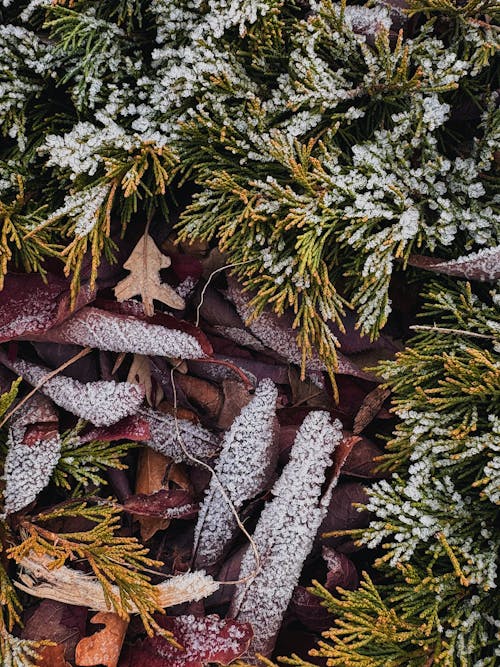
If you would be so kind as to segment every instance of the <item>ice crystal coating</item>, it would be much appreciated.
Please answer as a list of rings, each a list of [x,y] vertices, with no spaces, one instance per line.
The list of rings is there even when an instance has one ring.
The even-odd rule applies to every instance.
[[[5,481],[4,498],[4,516],[20,510],[35,500],[39,492],[43,490],[50,480],[53,471],[59,459],[61,447],[60,437],[56,430],[50,437],[37,439],[34,443],[24,443],[24,437],[28,427],[35,421],[57,420],[52,405],[48,399],[40,395],[34,395],[13,417],[10,423],[7,441],[8,450],[5,460],[4,473],[3,477]]]
[[[109,426],[134,413],[139,409],[144,397],[144,389],[139,385],[126,382],[102,381],[83,383],[69,377],[58,375],[46,381],[39,391],[53,400],[56,404],[79,417],[89,421],[96,426]],[[23,360],[17,360],[11,364],[13,369],[32,385],[37,385],[51,370]]]
[[[50,334],[64,342],[93,347],[104,350],[115,352],[131,352],[137,354],[163,356],[182,358],[200,358],[206,356],[195,337],[183,331],[143,321],[135,317],[123,315],[118,316],[92,307],[86,307],[60,326],[52,330]]]
[[[342,428],[338,419],[332,423],[329,414],[323,411],[314,411],[306,417],[297,434],[290,456],[290,460],[272,490],[274,499],[265,506],[260,517],[253,537],[260,556],[261,568],[252,578],[256,565],[252,549],[247,551],[242,561],[239,579],[250,577],[249,582],[237,585],[230,612],[237,620],[251,623],[255,634],[249,650],[250,655],[257,653],[267,654],[271,652],[285,612],[299,578],[304,562],[312,547],[314,539],[327,510],[329,496],[320,500],[322,486],[325,480],[325,470],[331,463],[331,454],[342,438]]]
[[[240,510],[244,503],[258,495],[263,489],[276,462],[276,452],[273,441],[273,424],[276,413],[277,389],[270,379],[263,379],[258,386],[250,403],[244,407],[224,436],[220,455],[215,466],[215,474],[207,490],[205,498],[201,506],[195,531],[195,542],[197,549],[195,561],[196,567],[206,567],[217,562],[222,556],[238,529],[236,519],[221,491],[222,486],[232,502],[236,511]]]
[[[211,459],[220,451],[220,444],[218,438],[212,433],[203,427],[188,420],[178,418],[150,409],[142,413],[149,423],[151,435],[150,440],[145,443],[154,450],[179,462],[183,461],[191,464],[195,463],[191,457],[204,461]]]

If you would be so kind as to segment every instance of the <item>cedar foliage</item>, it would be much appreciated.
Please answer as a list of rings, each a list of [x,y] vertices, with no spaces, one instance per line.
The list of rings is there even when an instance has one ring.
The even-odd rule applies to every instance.
[[[112,262],[121,233],[130,224],[161,216],[169,227],[177,186],[190,183],[194,194],[177,227],[181,236],[216,240],[253,293],[256,314],[269,303],[279,314],[291,306],[304,355],[314,346],[331,368],[335,362],[335,341],[327,321],[340,321],[345,307],[354,306],[363,332],[376,337],[389,317],[391,277],[417,252],[450,260],[498,243],[498,4],[492,0],[409,0],[403,12],[389,3],[339,4],[332,1],[4,0],[0,8],[0,287],[7,271],[19,268],[44,274],[47,260],[58,260],[72,279],[74,298],[82,279],[94,282],[103,256]],[[432,664],[492,667],[496,661],[499,596],[496,595],[498,536],[490,529],[499,516],[499,295],[442,279],[428,288],[424,313],[439,328],[417,335],[395,362],[383,365],[387,383],[394,393],[399,422],[381,466],[395,475],[373,486],[368,507],[377,514],[368,530],[355,536],[370,547],[382,543],[379,584],[366,577],[359,590],[334,597],[316,584],[316,591],[338,619],[317,649],[330,665],[423,667]],[[15,665],[28,664],[37,648],[9,633],[17,620],[18,601],[6,569],[0,569],[0,652]],[[89,554],[89,535],[60,543],[42,536],[44,528],[30,522],[28,540],[44,547]],[[84,483],[99,473],[102,452],[81,450],[89,471],[82,479],[62,456],[55,479],[64,484],[68,474]],[[145,556],[138,545],[120,556],[136,565]],[[111,544],[115,541],[113,515],[102,518]],[[117,465],[121,452],[109,452],[109,463]]]

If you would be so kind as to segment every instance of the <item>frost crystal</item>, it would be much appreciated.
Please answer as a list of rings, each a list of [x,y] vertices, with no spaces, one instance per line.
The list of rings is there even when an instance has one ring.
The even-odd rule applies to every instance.
[[[176,428],[176,419],[170,415],[150,409],[142,413],[146,418],[150,427],[151,439],[145,444],[163,455],[171,457],[177,462],[183,461],[189,463],[194,463],[190,456],[203,461],[213,458],[220,450],[220,444],[216,436],[206,429],[188,420],[178,418]],[[182,440],[182,445],[179,441],[179,433]]]
[[[174,357],[186,359],[191,358],[198,358],[206,356],[195,337],[183,331],[145,322],[132,316],[117,315],[92,307],[87,307],[79,311],[71,318],[58,327],[52,329],[49,334],[53,339],[61,342],[77,344],[114,352],[129,352],[137,354]]]
[[[144,389],[139,385],[126,382],[102,381],[83,383],[69,377],[59,375],[46,381],[39,391],[50,398],[58,405],[69,412],[89,421],[96,426],[108,426],[138,411],[144,397]],[[21,360],[16,360],[10,366],[32,385],[36,385],[49,373],[50,369]]]
[[[59,459],[61,446],[60,437],[56,430],[50,437],[37,439],[34,443],[24,443],[24,437],[29,426],[35,422],[57,421],[52,405],[48,399],[40,395],[34,395],[25,405],[21,407],[10,423],[7,442],[8,449],[5,461],[4,472],[5,487],[4,492],[4,515],[20,510],[35,500],[39,492],[46,486]]]
[[[276,452],[273,441],[273,425],[276,412],[277,388],[267,377],[259,384],[251,401],[234,421],[230,429],[224,436],[222,450],[215,466],[215,475],[212,479],[199,513],[195,533],[195,542],[197,549],[195,561],[196,567],[207,567],[215,563],[221,558],[238,529],[237,522],[220,489],[221,484],[231,500],[236,511],[240,510],[244,503],[258,495],[264,488],[270,472],[274,468],[276,461]]]
[[[282,619],[300,575],[304,561],[312,548],[313,542],[327,509],[329,496],[320,500],[321,489],[325,479],[325,470],[331,463],[331,454],[342,438],[342,427],[338,420],[332,423],[328,412],[316,411],[306,417],[297,434],[288,463],[272,491],[274,498],[264,509],[259,520],[253,537],[260,556],[260,571],[252,577],[256,564],[252,550],[247,550],[241,565],[239,579],[250,577],[248,582],[237,586],[231,606],[230,614],[238,620],[252,623],[254,635],[249,651],[252,656],[256,653],[269,654],[272,650]]]

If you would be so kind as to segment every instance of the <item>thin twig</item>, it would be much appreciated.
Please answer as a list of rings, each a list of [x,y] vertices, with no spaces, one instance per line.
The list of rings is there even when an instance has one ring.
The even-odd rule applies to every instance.
[[[203,304],[206,291],[213,277],[218,273],[227,269],[234,268],[234,267],[250,263],[255,260],[246,260],[244,261],[228,264],[219,268],[214,270],[209,276],[201,292],[200,296],[200,300],[196,308],[196,313],[195,326],[199,327],[200,314],[200,310]]]
[[[484,339],[494,339],[495,337],[491,335],[482,334],[475,332],[466,331],[455,329],[439,327],[436,325],[413,325],[408,328],[413,330],[422,331],[435,331],[441,333],[445,333],[479,338]]]

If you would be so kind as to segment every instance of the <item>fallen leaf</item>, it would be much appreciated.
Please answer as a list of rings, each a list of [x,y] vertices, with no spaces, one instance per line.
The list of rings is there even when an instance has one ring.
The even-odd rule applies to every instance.
[[[172,459],[148,447],[142,448],[139,456],[135,490],[137,494],[150,494],[163,489],[167,489],[168,485],[164,481],[166,470]],[[170,518],[162,518],[147,516],[138,516],[138,520],[141,528],[141,538],[146,541],[152,538],[159,530],[163,530],[167,528],[170,522]]]
[[[94,440],[99,440],[109,442],[120,440],[126,440],[140,442],[148,440],[151,434],[148,421],[145,418],[138,415],[130,415],[110,426],[104,427],[92,427],[84,431],[80,436],[80,442],[82,443]]]
[[[453,260],[445,261],[427,256],[415,255],[410,255],[408,262],[409,265],[435,272],[468,279],[482,281],[494,281],[500,278],[500,246],[490,248],[486,248],[474,253]]]
[[[87,614],[87,609],[83,607],[68,605],[55,600],[42,600],[25,622],[21,637],[30,640],[49,640],[55,642],[55,646],[46,647],[47,651],[43,650],[44,660],[38,663],[42,667],[54,667],[65,666],[65,660],[74,661],[76,646],[85,633]]]
[[[176,385],[181,388],[185,395],[194,406],[199,407],[203,415],[215,420],[218,416],[222,406],[223,401],[220,389],[212,383],[194,376],[188,375],[178,374],[175,379]]]
[[[156,407],[162,400],[164,395],[161,385],[153,381],[151,374],[151,363],[149,357],[141,354],[134,354],[132,362],[127,377],[128,382],[144,385],[145,391],[145,396],[148,402],[152,407]]]
[[[388,388],[382,386],[378,386],[366,395],[354,419],[353,432],[356,435],[362,432],[373,420],[377,415],[386,399],[388,398],[391,392]]]
[[[42,334],[52,327],[62,322],[75,311],[70,306],[69,282],[51,274],[46,274],[46,283],[39,274],[21,274],[9,273],[5,279],[4,287],[0,292],[0,342],[12,340],[17,337],[32,334]],[[80,291],[74,308],[79,309],[94,298],[95,293],[84,286]]]
[[[219,414],[217,422],[217,426],[222,429],[228,429],[231,425],[236,417],[240,414],[242,410],[250,401],[252,396],[244,385],[240,382],[233,380],[227,379],[222,381],[222,389],[224,398],[222,407]]]
[[[175,518],[191,518],[197,513],[198,507],[189,493],[181,489],[162,489],[150,494],[137,494],[128,498],[123,506],[127,511],[145,518],[149,517],[162,518],[167,518],[167,527],[170,519]],[[163,529],[158,526],[155,531]]]
[[[163,254],[156,245],[150,235],[146,232],[141,238],[123,267],[130,271],[129,275],[118,283],[114,289],[114,293],[118,301],[123,301],[136,296],[141,296],[145,314],[151,317],[154,313],[154,299],[172,308],[182,310],[185,306],[184,300],[167,284],[161,282],[159,270],[170,267],[171,262],[170,258]]]
[[[342,468],[342,474],[369,479],[385,478],[386,474],[382,473],[378,473],[374,471],[379,462],[375,459],[383,455],[383,449],[367,438],[360,436],[351,436],[357,439],[352,449],[348,455]]]
[[[146,638],[139,646],[133,647],[128,664],[132,667],[139,665],[150,667],[204,667],[210,663],[216,663],[222,665],[229,665],[246,651],[253,635],[250,623],[240,623],[231,619],[221,619],[215,615],[210,615],[203,617],[196,617],[192,615],[160,618],[158,623],[165,629],[172,632],[174,639],[182,648],[178,648],[166,639],[158,635],[151,638]]]
[[[370,520],[370,516],[369,512],[361,512],[353,505],[359,503],[363,504],[368,502],[368,496],[365,487],[361,484],[357,482],[344,482],[339,484],[333,492],[327,512],[326,516],[321,525],[319,530],[319,534],[343,530],[362,528],[366,527]],[[334,542],[340,538],[330,537],[326,539],[328,545],[336,543]]]
[[[345,554],[341,553],[330,547],[324,546],[322,550],[322,555],[327,565],[328,569],[325,587],[331,592],[336,592],[337,587],[349,590],[355,590],[359,585],[359,577],[356,568],[353,563]]]
[[[66,661],[65,656],[64,646],[58,644],[46,646],[37,651],[39,656],[36,662],[36,667],[71,667],[70,663]]]
[[[115,613],[109,612],[98,612],[90,621],[94,624],[104,624],[105,627],[88,637],[83,638],[78,644],[76,648],[75,657],[76,664],[83,667],[90,667],[98,665],[104,665],[107,667],[117,667],[119,658],[129,621],[123,619]]]

